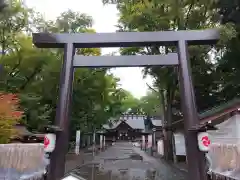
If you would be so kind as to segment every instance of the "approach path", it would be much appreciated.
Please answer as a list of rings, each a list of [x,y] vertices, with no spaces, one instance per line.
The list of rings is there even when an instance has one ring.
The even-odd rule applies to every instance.
[[[110,147],[103,152],[99,153],[93,160],[83,166],[78,168],[73,171],[80,176],[85,178],[88,180],[186,180],[186,173],[183,172],[175,168],[160,160],[148,155],[148,154],[136,147],[133,147],[132,143],[126,142],[119,142],[114,145]]]

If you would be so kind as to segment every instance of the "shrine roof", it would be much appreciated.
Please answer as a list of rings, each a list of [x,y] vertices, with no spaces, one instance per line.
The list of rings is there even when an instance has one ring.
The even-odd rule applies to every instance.
[[[201,121],[201,123],[205,123],[205,122],[217,120],[220,117],[227,114],[239,109],[240,107],[240,99],[236,98],[236,99],[231,100],[227,102],[204,111],[198,114],[199,118]],[[183,122],[183,119],[180,120],[173,123],[173,125],[175,125],[179,124]]]
[[[124,122],[129,125],[132,129],[140,129],[144,130],[145,128],[144,119],[120,119],[116,122],[111,122],[113,123],[103,125],[103,128],[106,129],[114,129],[118,127],[122,122]]]
[[[144,124],[145,116],[143,115],[124,115],[120,116],[118,120],[115,120],[111,121],[111,123],[103,125],[103,128],[106,129],[114,129],[118,127],[122,122],[124,122],[129,125],[132,129],[139,129],[144,130],[145,128],[145,122]]]

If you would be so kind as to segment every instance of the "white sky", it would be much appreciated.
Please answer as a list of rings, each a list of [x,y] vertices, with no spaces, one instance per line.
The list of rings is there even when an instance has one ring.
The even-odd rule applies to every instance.
[[[25,0],[25,4],[29,7],[33,8],[37,11],[42,13],[46,19],[55,19],[60,13],[69,9],[80,12],[81,13],[85,13],[93,17],[94,21],[94,25],[93,28],[98,32],[115,32],[116,30],[115,24],[117,24],[118,16],[118,12],[115,6],[111,5],[103,6],[101,0],[43,0]],[[118,68],[111,71],[117,76],[121,79],[120,83],[124,89],[129,91],[136,97],[140,97],[146,94],[147,89],[146,82],[151,84],[151,78],[149,77],[143,80],[141,72],[142,68]],[[113,51],[115,51],[118,49],[110,48],[105,48],[101,50],[103,54],[106,54]]]

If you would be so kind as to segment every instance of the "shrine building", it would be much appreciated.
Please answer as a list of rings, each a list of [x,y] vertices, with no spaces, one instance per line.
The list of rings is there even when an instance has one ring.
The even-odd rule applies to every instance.
[[[107,124],[103,125],[103,128],[105,132],[106,141],[113,141],[111,142],[120,141],[141,141],[143,135],[153,134],[153,130],[156,131],[157,136],[160,138],[162,131],[162,121],[160,118],[154,117],[156,118],[150,117],[145,116],[147,115],[137,114],[124,114],[117,118],[112,120]]]

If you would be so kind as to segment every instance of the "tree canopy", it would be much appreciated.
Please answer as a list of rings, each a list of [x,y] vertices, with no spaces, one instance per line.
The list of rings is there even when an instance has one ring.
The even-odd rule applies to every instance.
[[[216,46],[189,46],[189,55],[191,67],[194,90],[196,97],[197,108],[199,112],[217,105],[222,102],[238,96],[239,92],[238,74],[237,59],[239,56],[239,39],[237,26],[231,23],[238,23],[239,4],[238,1],[232,1],[222,0],[218,1],[210,0],[194,1],[188,0],[184,1],[176,0],[154,0],[148,1],[136,0],[132,1],[126,0],[103,0],[103,3],[110,4],[115,4],[120,13],[118,26],[120,31],[146,31],[179,30],[214,28],[219,28],[222,37],[220,43]],[[162,108],[165,125],[170,126],[174,120],[182,118],[182,114],[180,104],[180,98],[178,76],[178,67],[160,67],[144,68],[144,74],[149,75],[153,78],[154,82],[153,88],[158,94]],[[121,48],[121,54],[144,54],[148,55],[157,54],[165,54],[171,52],[176,52],[176,48],[168,46],[163,47],[155,46],[150,47],[136,48]],[[171,143],[164,147],[171,148],[165,152],[172,152]],[[171,141],[171,133],[168,133],[166,138]]]
[[[116,4],[120,14],[118,26],[118,31],[145,31],[178,30],[214,28],[220,28],[222,37],[219,44],[215,46],[189,46],[189,54],[198,111],[202,111],[239,96],[240,84],[238,76],[240,73],[239,50],[239,2],[224,0],[204,0],[200,1],[160,0],[143,1],[137,0],[103,0],[103,3]],[[0,18],[0,44],[1,50],[0,65],[0,91],[5,94],[10,93],[18,94],[24,114],[23,120],[31,131],[40,131],[44,125],[53,124],[58,99],[60,71],[64,52],[60,49],[38,49],[33,46],[31,32],[87,32],[96,33],[92,27],[93,21],[92,17],[86,14],[70,10],[63,12],[54,20],[47,20],[39,13],[23,5],[21,1],[12,0],[10,5],[1,11]],[[162,115],[164,119],[164,125],[170,125],[174,121],[182,117],[178,77],[178,67],[151,67],[144,68],[144,75],[150,75],[154,80],[153,86],[147,95],[139,99],[135,98],[128,92],[118,86],[118,80],[107,68],[91,69],[83,68],[75,70],[74,79],[73,98],[71,116],[71,133],[76,130],[89,131],[99,127],[109,119],[124,112],[143,113],[151,115]],[[164,54],[177,51],[175,47],[169,46],[164,47],[153,46],[138,48],[120,48],[120,54]],[[77,49],[76,53],[83,55],[101,55],[100,49],[96,48],[89,49]]]
[[[43,127],[54,122],[58,97],[60,78],[60,73],[63,56],[63,51],[60,49],[39,49],[33,46],[32,41],[31,32],[87,32],[96,33],[92,27],[93,19],[86,14],[76,12],[69,10],[60,14],[55,21],[51,21],[45,20],[41,14],[25,7],[20,1],[15,0],[0,14],[0,35],[1,56],[0,58],[2,67],[0,73],[0,91],[17,94],[19,95],[21,107],[24,111],[24,117],[23,121],[31,131],[41,131]],[[126,105],[126,98],[130,98],[130,94],[118,86],[118,79],[105,68],[94,69],[83,68],[75,70],[74,77],[72,109],[71,114],[71,131],[74,136],[76,130],[80,129],[84,132],[99,128],[103,123],[107,122],[110,117],[114,117],[124,112],[131,105]],[[97,56],[101,54],[100,48],[92,48],[90,49],[77,49],[76,53],[88,56],[93,55]]]

